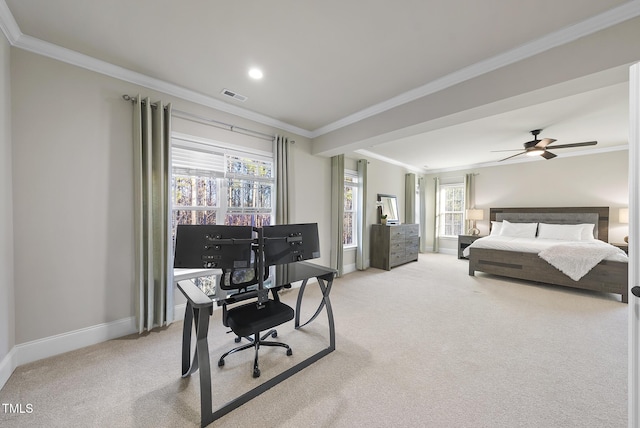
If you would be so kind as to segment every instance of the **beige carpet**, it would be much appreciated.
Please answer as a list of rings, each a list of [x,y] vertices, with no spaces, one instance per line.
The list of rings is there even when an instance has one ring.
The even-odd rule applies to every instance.
[[[337,349],[333,353],[210,425],[214,427],[559,427],[627,427],[627,307],[612,295],[506,280],[481,274],[467,276],[467,262],[449,255],[422,254],[419,261],[388,271],[374,269],[350,274],[335,280],[331,296],[337,331]],[[181,322],[168,327],[142,336],[129,336],[19,367],[0,392],[0,403],[31,404],[33,411],[27,414],[6,414],[0,406],[0,427],[187,427],[200,425],[198,374],[186,380],[180,377]],[[217,368],[217,356],[234,345],[231,335],[225,335],[217,310],[211,322],[210,337],[215,406],[223,404],[232,395],[246,390],[257,382],[251,377],[252,351],[229,356],[225,368]],[[279,329],[280,338],[292,346],[295,354],[288,358],[280,348],[261,349],[262,381],[326,345],[326,317],[323,313],[309,330],[295,332],[289,324]],[[316,285],[308,288],[307,303],[319,298]],[[285,301],[293,302],[295,290],[284,295]]]

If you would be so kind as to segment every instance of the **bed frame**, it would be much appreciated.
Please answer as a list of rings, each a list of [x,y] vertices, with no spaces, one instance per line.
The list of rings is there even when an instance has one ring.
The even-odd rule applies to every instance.
[[[530,253],[474,248],[470,248],[469,257],[469,275],[473,276],[476,271],[507,277],[602,292],[620,294],[623,303],[628,303],[628,263],[611,261],[602,261],[578,281],[573,280],[542,259],[535,253]],[[553,207],[551,208],[490,208],[490,221],[531,222],[537,222],[563,224],[595,223],[594,237],[608,243],[609,207]]]

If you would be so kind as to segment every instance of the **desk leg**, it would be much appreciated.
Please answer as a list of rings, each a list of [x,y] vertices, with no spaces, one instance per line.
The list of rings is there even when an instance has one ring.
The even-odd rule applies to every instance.
[[[303,295],[307,284],[307,280],[304,280],[300,288],[297,299],[295,315],[295,328],[298,329],[310,323],[318,316],[322,309],[326,307],[329,325],[330,337],[330,349],[335,350],[335,331],[334,320],[329,296],[333,281],[333,277],[325,282],[325,280],[321,278],[317,278],[318,283],[323,296],[323,297],[314,315],[307,321],[300,325],[300,311]]]
[[[183,323],[182,355],[182,378],[189,376],[197,370],[197,362],[196,355],[194,355],[194,360],[191,362],[191,337],[192,325],[194,318],[194,310],[189,301],[187,301]]]
[[[200,382],[201,414],[201,426],[204,427],[213,422],[212,403],[211,374],[210,367],[208,343],[207,339],[209,322],[211,314],[211,309],[206,311],[198,310],[197,318],[196,337],[196,347],[197,359],[200,370],[199,377]]]
[[[212,403],[211,376],[208,343],[207,337],[208,333],[209,320],[212,313],[212,308],[201,309],[197,308],[193,308],[191,304],[187,301],[183,330],[182,359],[182,378],[187,377],[194,373],[200,369],[199,377],[200,383],[201,419],[201,426],[203,427],[213,422]],[[196,346],[193,359],[190,358],[191,342],[191,335],[192,323],[196,333]]]
[[[297,299],[295,313],[295,328],[297,329],[301,327],[300,324],[300,310],[303,296],[308,280],[309,279],[304,279],[300,287],[297,297]]]

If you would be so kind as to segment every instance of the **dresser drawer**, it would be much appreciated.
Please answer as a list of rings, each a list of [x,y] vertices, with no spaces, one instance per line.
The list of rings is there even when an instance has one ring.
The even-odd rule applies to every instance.
[[[406,262],[405,252],[403,250],[402,252],[398,252],[390,254],[390,265],[391,267],[396,266],[402,264]]]
[[[419,251],[419,246],[418,242],[414,242],[416,243],[409,244],[405,246],[405,253],[413,253],[417,254]]]
[[[405,234],[403,230],[397,226],[395,226],[390,230],[389,237],[390,241],[403,241],[405,236]]]
[[[419,231],[417,225],[414,225],[417,227],[407,227],[404,232],[406,240],[407,239],[418,239],[419,235]]]

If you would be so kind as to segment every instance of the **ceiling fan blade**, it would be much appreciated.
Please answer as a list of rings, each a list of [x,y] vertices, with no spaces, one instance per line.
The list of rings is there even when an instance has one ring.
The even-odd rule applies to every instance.
[[[558,145],[552,147],[555,151],[555,149],[564,148],[569,148],[576,147],[589,146],[596,145],[598,141],[590,141],[588,142],[574,143],[570,144]]]
[[[518,151],[522,151],[522,149],[509,149],[507,150],[493,150],[490,152],[503,152]]]
[[[522,152],[516,154],[500,160],[498,161],[501,162],[509,159],[523,154],[527,152],[526,151],[522,151]]]
[[[558,155],[556,155],[550,152],[545,150],[540,156],[541,156],[547,160],[549,160],[554,158]]]
[[[545,148],[550,144],[556,141],[557,140],[553,139],[546,138],[541,140],[535,145],[535,147],[540,148]]]

